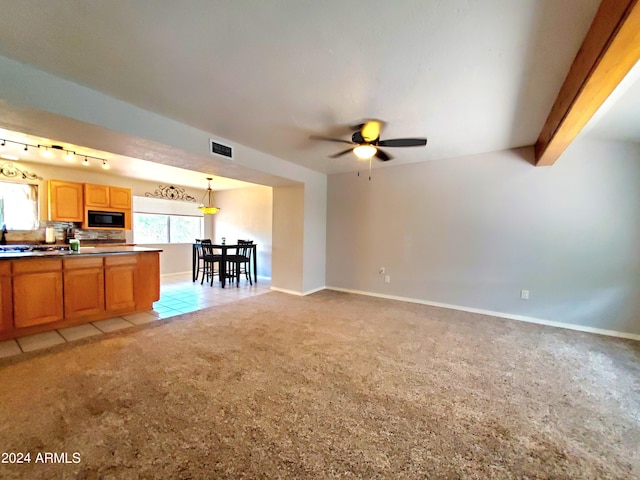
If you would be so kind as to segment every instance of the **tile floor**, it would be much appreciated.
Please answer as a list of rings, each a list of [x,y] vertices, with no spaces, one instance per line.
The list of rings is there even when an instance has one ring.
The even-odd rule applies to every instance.
[[[0,357],[6,357],[45,348],[91,336],[97,335],[122,329],[171,317],[269,292],[271,284],[269,279],[258,279],[258,283],[251,285],[246,280],[241,280],[239,287],[232,286],[222,289],[218,283],[214,281],[213,288],[207,284],[200,285],[200,280],[192,282],[190,273],[183,274],[166,275],[161,277],[161,295],[159,301],[155,302],[152,310],[140,312],[90,323],[22,337],[15,340],[0,341]]]

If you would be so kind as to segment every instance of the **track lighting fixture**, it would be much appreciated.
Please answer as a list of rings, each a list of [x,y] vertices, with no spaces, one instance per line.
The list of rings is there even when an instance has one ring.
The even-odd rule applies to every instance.
[[[74,162],[76,159],[77,153],[74,151],[66,149],[62,146],[53,144],[54,145],[45,145],[39,144],[35,145],[17,141],[4,139],[0,139],[0,147],[5,147],[9,144],[13,144],[23,146],[23,151],[28,152],[30,148],[41,149],[41,156],[52,159],[57,156],[56,151],[64,152],[64,159],[68,162]],[[85,158],[80,164],[84,166],[90,166],[89,158],[102,162],[102,168],[108,171],[111,167],[107,159],[86,155],[80,155]],[[15,155],[3,154],[2,158],[18,161],[19,157]]]
[[[49,149],[49,147],[45,146],[44,145],[44,150],[42,154],[42,156],[46,157],[47,158],[53,158],[54,155],[53,154]],[[42,146],[38,146],[41,147],[42,149]]]

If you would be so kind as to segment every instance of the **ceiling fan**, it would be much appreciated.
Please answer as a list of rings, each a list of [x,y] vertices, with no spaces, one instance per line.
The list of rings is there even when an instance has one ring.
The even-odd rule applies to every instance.
[[[424,146],[428,143],[426,138],[405,138],[384,140],[380,140],[380,133],[385,124],[383,121],[371,119],[361,124],[352,126],[351,129],[355,131],[352,135],[351,141],[340,139],[321,136],[311,136],[312,139],[351,144],[354,146],[330,156],[330,158],[337,158],[352,151],[359,159],[370,159],[374,156],[382,161],[388,161],[394,158],[382,150],[378,147],[409,147]]]

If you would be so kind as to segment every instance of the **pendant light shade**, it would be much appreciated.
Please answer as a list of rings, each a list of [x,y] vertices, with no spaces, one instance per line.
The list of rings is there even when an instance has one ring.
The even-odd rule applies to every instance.
[[[210,186],[211,177],[208,177],[208,186],[207,190],[204,195],[198,208],[203,214],[207,215],[211,215],[217,213],[221,209],[215,206],[215,200],[213,196],[213,192]],[[205,199],[207,200],[205,204]]]

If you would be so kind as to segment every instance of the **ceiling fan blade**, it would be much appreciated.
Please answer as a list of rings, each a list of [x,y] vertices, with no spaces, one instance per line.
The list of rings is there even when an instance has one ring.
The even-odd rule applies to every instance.
[[[368,120],[363,126],[360,131],[362,138],[367,142],[373,142],[379,138],[382,125],[380,121],[374,120]]]
[[[402,139],[394,139],[386,140],[378,142],[378,145],[382,146],[393,147],[407,147],[424,146],[428,143],[426,138],[404,138]]]
[[[347,140],[341,139],[332,138],[321,136],[314,135],[310,136],[310,139],[315,140],[331,141],[334,142],[351,144],[352,142]]]
[[[337,158],[350,152],[352,152],[353,148],[350,148],[336,154],[330,155],[329,158]]]
[[[392,157],[383,151],[379,149],[378,148],[375,155],[379,160],[384,161],[388,161],[392,159],[394,157]]]

